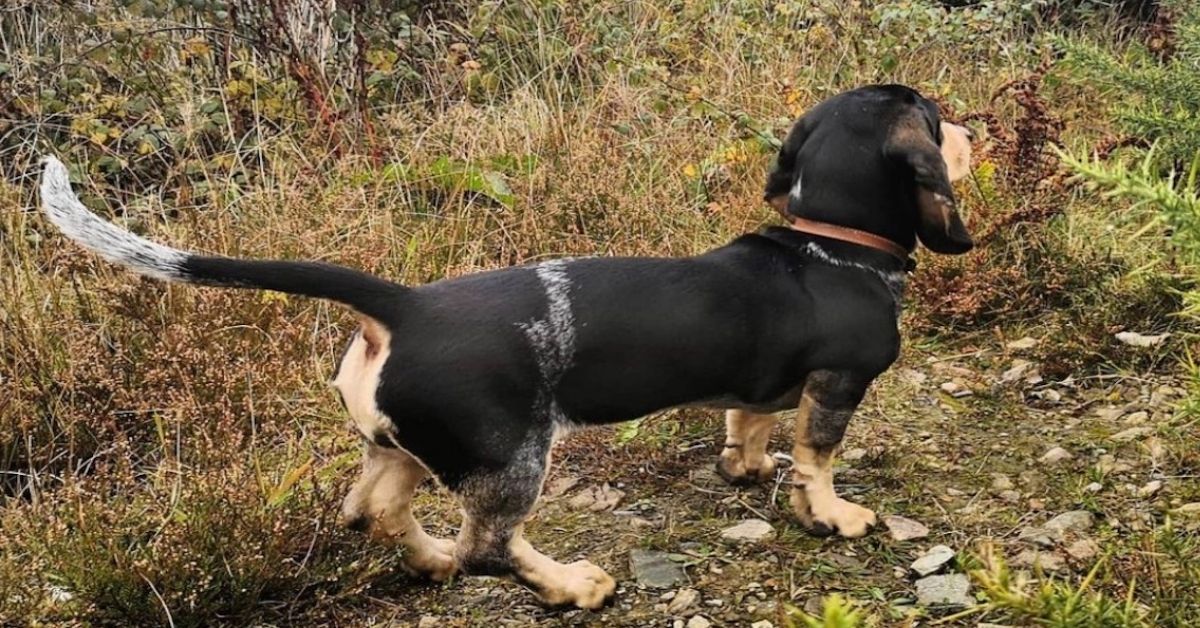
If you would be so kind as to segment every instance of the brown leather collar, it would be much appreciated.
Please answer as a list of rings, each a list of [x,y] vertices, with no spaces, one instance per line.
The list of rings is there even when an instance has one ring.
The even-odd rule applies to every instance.
[[[907,266],[909,262],[909,251],[895,242],[874,234],[855,229],[793,216],[787,216],[792,229],[801,232],[869,247],[889,254],[898,259]]]

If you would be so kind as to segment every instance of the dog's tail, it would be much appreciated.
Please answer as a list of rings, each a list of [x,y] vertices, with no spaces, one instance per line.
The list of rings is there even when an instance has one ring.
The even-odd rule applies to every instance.
[[[45,157],[41,188],[42,205],[47,216],[70,238],[109,261],[129,268],[135,272],[162,280],[215,286],[270,290],[331,300],[346,305],[360,313],[379,321],[388,321],[395,315],[400,299],[408,289],[400,285],[360,271],[325,263],[302,261],[248,260],[200,255],[151,242],[101,218],[87,209],[72,192],[66,167],[55,157]]]

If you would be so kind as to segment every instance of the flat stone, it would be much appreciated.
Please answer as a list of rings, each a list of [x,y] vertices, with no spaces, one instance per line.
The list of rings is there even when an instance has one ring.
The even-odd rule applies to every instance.
[[[918,603],[925,606],[942,606],[965,607],[974,605],[975,601],[970,594],[970,579],[964,574],[950,574],[948,575],[934,575],[916,581]]]
[[[1023,550],[1013,561],[1013,565],[1020,567],[1027,567],[1032,568],[1039,567],[1045,571],[1060,571],[1065,569],[1065,560],[1057,554],[1050,552],[1046,552],[1035,550]]]
[[[1183,504],[1172,511],[1173,513],[1184,516],[1200,516],[1200,502],[1193,502],[1191,503]]]
[[[748,519],[734,526],[722,530],[721,537],[726,540],[742,543],[753,543],[767,540],[774,537],[775,532],[771,524],[760,519]]]
[[[650,588],[664,589],[673,587],[685,580],[685,575],[681,567],[670,559],[668,553],[648,550],[635,549],[630,552],[630,568],[639,586]]]
[[[839,457],[846,461],[855,461],[861,459],[867,455],[867,450],[862,448],[855,448],[844,451]]]
[[[1011,503],[1015,503],[1021,500],[1021,496],[1020,492],[1013,490],[1005,490],[1000,492],[998,496],[1004,501]]]
[[[605,483],[601,486],[590,486],[568,500],[568,503],[572,508],[597,512],[613,509],[624,496],[624,492]]]
[[[700,615],[694,615],[686,624],[686,628],[709,628],[712,624],[710,620]]]
[[[1039,342],[1038,340],[1027,336],[1015,341],[1007,343],[1006,348],[1013,350],[1026,350],[1031,349],[1037,346]]]
[[[991,488],[997,491],[1012,490],[1015,486],[1011,478],[1007,475],[1000,473],[991,473],[992,481]]]
[[[938,545],[929,549],[926,553],[916,560],[910,566],[911,570],[921,576],[927,576],[936,572],[955,558],[955,553],[953,549],[944,545]]]
[[[1138,426],[1129,428],[1110,436],[1110,439],[1117,442],[1129,442],[1149,435],[1153,432],[1152,428],[1145,426]]]
[[[903,517],[895,515],[887,515],[883,517],[883,522],[888,529],[893,539],[897,541],[906,541],[925,537],[929,535],[929,529],[924,525],[916,521]]]
[[[1099,545],[1094,541],[1090,539],[1082,539],[1073,543],[1067,547],[1066,551],[1069,556],[1079,561],[1084,562],[1092,560],[1100,551]]]
[[[1098,493],[1103,490],[1103,484],[1097,482],[1093,482],[1084,487],[1084,490],[1089,493]]]
[[[1139,411],[1128,414],[1124,417],[1122,421],[1124,423],[1131,426],[1144,424],[1148,421],[1150,416],[1148,412],[1144,411]]]
[[[1039,461],[1046,464],[1054,464],[1064,460],[1068,460],[1074,457],[1069,451],[1061,447],[1055,446],[1042,455]]]
[[[1032,362],[1022,359],[1015,359],[1012,363],[1009,369],[1003,372],[999,379],[1002,384],[1011,384],[1025,377],[1033,366]]]
[[[1061,530],[1044,528],[1044,527],[1029,526],[1024,528],[1019,532],[1018,539],[1029,543],[1048,548],[1052,547],[1057,543],[1063,540],[1063,534]]]
[[[698,601],[700,594],[697,590],[687,588],[679,590],[674,596],[667,608],[667,612],[672,615],[679,615],[691,607]]]
[[[427,615],[421,617],[417,624],[418,628],[435,628],[442,624],[442,618],[435,616]]]
[[[1061,533],[1070,532],[1082,532],[1091,528],[1094,524],[1095,518],[1091,512],[1083,510],[1065,512],[1053,518],[1044,525],[1044,528],[1051,530],[1056,530]]]
[[[765,620],[761,620],[751,624],[751,628],[775,628],[771,621]]]
[[[1138,489],[1137,494],[1140,497],[1148,497],[1152,496],[1161,490],[1163,486],[1163,482],[1159,480],[1153,480]]]

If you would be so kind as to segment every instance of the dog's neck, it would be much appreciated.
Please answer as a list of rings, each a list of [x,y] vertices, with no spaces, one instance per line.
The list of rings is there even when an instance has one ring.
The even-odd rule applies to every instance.
[[[764,230],[761,234],[809,258],[828,265],[846,268],[854,268],[874,276],[881,280],[892,297],[898,314],[901,306],[909,268],[906,262],[902,262],[888,254],[854,244],[832,240],[825,240],[818,242],[818,237],[786,228],[774,227]]]

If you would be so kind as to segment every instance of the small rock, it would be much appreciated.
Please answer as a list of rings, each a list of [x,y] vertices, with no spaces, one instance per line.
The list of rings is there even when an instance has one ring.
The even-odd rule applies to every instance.
[[[1062,398],[1062,394],[1053,389],[1046,389],[1033,393],[1034,396],[1044,401],[1047,401],[1052,403],[1056,403],[1060,402]]]
[[[680,566],[670,559],[668,554],[663,552],[635,549],[630,552],[630,568],[639,586],[650,588],[664,589],[673,587],[684,580],[684,573]]]
[[[1077,510],[1063,513],[1055,517],[1046,523],[1043,527],[1049,530],[1056,530],[1061,533],[1072,532],[1082,532],[1091,528],[1094,524],[1094,517],[1091,512],[1083,510]]]
[[[912,385],[919,386],[927,382],[928,376],[924,373],[910,368],[900,369],[899,374],[902,379]]]
[[[1091,560],[1099,553],[1100,549],[1097,543],[1090,539],[1081,539],[1071,544],[1066,550],[1067,554],[1073,558],[1081,562],[1086,562]]]
[[[751,543],[758,542],[772,538],[775,533],[773,527],[767,522],[760,519],[748,519],[734,526],[722,530],[721,537],[726,540],[742,543]]]
[[[1000,383],[1005,384],[1010,384],[1022,379],[1033,367],[1033,363],[1027,360],[1021,359],[1015,359],[1009,369],[1000,375]]]
[[[936,572],[949,562],[955,558],[955,551],[946,545],[938,545],[929,549],[926,553],[911,564],[909,569],[921,576],[927,576]]]
[[[418,628],[435,628],[442,624],[442,618],[430,615],[425,615],[420,618],[417,624]]]
[[[1022,528],[1018,535],[1019,540],[1043,547],[1050,548],[1063,539],[1063,534],[1061,530],[1032,526]]]
[[[960,574],[930,576],[917,581],[916,584],[918,603],[925,606],[940,605],[959,607],[972,606],[975,602],[970,593],[970,580],[966,575]]]
[[[624,492],[606,483],[602,486],[595,486],[589,487],[577,495],[569,499],[568,503],[572,508],[597,512],[613,509],[624,496]]]
[[[1163,485],[1163,482],[1159,480],[1152,480],[1137,490],[1137,495],[1140,497],[1148,497],[1152,496],[1162,489]]]
[[[548,482],[543,493],[546,498],[550,499],[558,497],[564,494],[580,482],[580,478],[576,476],[560,476]]]
[[[999,493],[999,497],[1004,501],[1011,503],[1015,503],[1021,500],[1021,496],[1020,492],[1013,490],[1006,490]]]
[[[1027,336],[1015,341],[1007,343],[1006,347],[1011,350],[1028,350],[1037,346],[1039,342],[1038,340]]]
[[[918,522],[904,517],[893,515],[887,515],[883,517],[883,521],[891,534],[892,538],[897,541],[906,541],[926,537],[929,533],[929,529],[924,525]]]
[[[868,453],[866,449],[860,448],[853,448],[843,452],[840,457],[846,461],[854,461],[862,459]]]
[[[999,491],[1011,490],[1015,486],[1009,476],[1001,473],[991,473],[992,481],[992,489]]]
[[[687,588],[679,590],[671,601],[667,608],[667,612],[672,615],[677,615],[681,614],[695,604],[699,598],[700,594],[697,590]]]
[[[1093,482],[1084,487],[1084,489],[1086,492],[1095,494],[1100,492],[1103,488],[1102,484],[1098,482]]]
[[[1129,428],[1110,436],[1110,439],[1117,442],[1127,442],[1135,440],[1151,434],[1153,431],[1150,427],[1144,426],[1138,426]]]
[[[958,398],[970,396],[974,393],[964,385],[954,381],[950,381],[941,384],[940,389],[953,397]]]
[[[1024,550],[1012,561],[1015,566],[1032,568],[1039,567],[1043,570],[1048,571],[1062,571],[1065,567],[1065,560],[1060,556],[1051,552],[1045,552],[1034,550]]]
[[[765,620],[761,620],[751,624],[751,628],[774,628],[772,622]]]
[[[1200,502],[1191,502],[1179,506],[1173,509],[1172,513],[1185,518],[1191,518],[1193,517],[1200,518]]]
[[[1128,425],[1140,425],[1146,423],[1149,419],[1149,413],[1145,411],[1137,411],[1139,412],[1134,412],[1127,415],[1123,418],[1122,422]]]
[[[700,615],[694,615],[686,624],[686,628],[709,628],[712,624],[710,620]]]
[[[1063,448],[1056,446],[1047,451],[1039,460],[1041,462],[1047,464],[1054,464],[1064,460],[1068,460],[1074,457],[1070,452]]]

